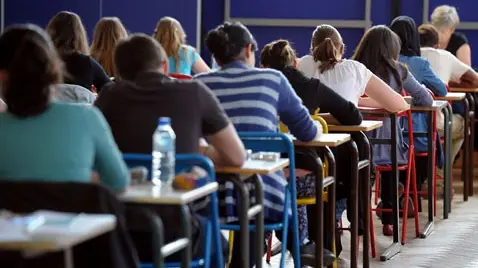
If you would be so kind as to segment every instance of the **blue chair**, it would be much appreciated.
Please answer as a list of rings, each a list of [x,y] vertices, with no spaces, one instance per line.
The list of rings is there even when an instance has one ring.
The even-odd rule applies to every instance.
[[[219,218],[217,193],[213,192],[210,196],[210,204],[211,212],[209,216],[209,220],[207,226],[206,235],[205,256],[201,259],[192,261],[191,267],[210,267],[211,243],[212,235],[214,235],[214,241],[216,249],[216,259],[217,267],[223,267],[224,265],[222,253],[222,249],[221,236],[219,226]],[[177,154],[175,168],[177,172],[193,166],[198,166],[204,169],[208,174],[208,178],[210,182],[216,182],[214,166],[210,159],[198,154]],[[142,166],[146,167],[148,170],[148,174],[151,174],[152,159],[152,155],[142,154],[123,154],[123,157],[126,163],[129,167]],[[180,263],[176,262],[165,263],[165,267],[180,267]],[[153,267],[153,264],[148,263],[146,264],[141,264],[141,268],[148,268]]]
[[[281,133],[267,132],[238,132],[239,136],[247,149],[249,149],[255,152],[263,151],[268,152],[287,153],[289,157],[290,176],[285,195],[285,204],[288,204],[290,199],[292,212],[292,222],[291,222],[293,230],[296,230],[293,235],[293,250],[292,254],[294,258],[294,267],[301,267],[300,262],[300,251],[298,231],[298,220],[296,199],[295,164],[295,159],[294,146],[290,138]],[[283,219],[281,222],[272,224],[264,224],[264,231],[274,231],[283,230],[280,267],[284,267],[285,263],[285,258],[289,219],[288,214],[288,210],[284,210]],[[239,225],[233,224],[221,224],[221,229],[232,231],[239,231]],[[250,225],[250,230],[254,230],[256,225]]]

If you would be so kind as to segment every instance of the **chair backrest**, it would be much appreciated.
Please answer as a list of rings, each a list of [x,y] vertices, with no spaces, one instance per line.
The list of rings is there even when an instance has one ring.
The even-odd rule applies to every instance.
[[[177,173],[185,169],[189,168],[193,166],[198,166],[204,169],[208,173],[208,177],[210,181],[215,181],[214,165],[210,159],[201,155],[197,154],[177,154],[175,158],[175,169]],[[152,162],[152,155],[148,154],[133,154],[129,153],[127,154],[123,154],[123,158],[128,166],[129,168],[140,166],[146,167],[148,170],[148,178],[151,178]]]
[[[173,78],[175,78],[179,80],[191,80],[192,78],[192,76],[184,74],[174,73],[170,73],[169,76]]]

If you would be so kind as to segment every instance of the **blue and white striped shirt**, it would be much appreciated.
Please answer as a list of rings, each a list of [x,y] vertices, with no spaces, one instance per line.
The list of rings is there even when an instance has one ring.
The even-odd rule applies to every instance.
[[[309,141],[315,138],[317,130],[308,112],[282,72],[270,69],[261,69],[250,67],[240,62],[233,62],[214,72],[201,74],[195,77],[207,85],[215,94],[238,132],[276,132],[278,128],[278,115],[283,123],[288,126],[290,132],[299,140]],[[264,185],[264,192],[265,220],[280,221],[284,210],[285,189],[287,182],[284,177],[284,173],[282,171],[262,177]],[[226,213],[227,221],[237,220],[234,193],[232,183],[225,183],[226,197]]]

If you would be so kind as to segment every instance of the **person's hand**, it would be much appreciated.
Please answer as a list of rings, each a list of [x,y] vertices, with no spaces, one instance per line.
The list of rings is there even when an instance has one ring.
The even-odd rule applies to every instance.
[[[91,174],[91,182],[95,183],[99,183],[100,182],[100,178],[98,173],[94,171]]]

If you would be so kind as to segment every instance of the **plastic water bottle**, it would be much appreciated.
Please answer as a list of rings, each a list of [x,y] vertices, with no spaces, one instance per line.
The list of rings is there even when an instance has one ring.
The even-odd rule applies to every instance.
[[[155,185],[162,186],[170,186],[173,180],[175,173],[175,144],[176,136],[171,126],[171,122],[170,118],[166,117],[161,117],[158,121],[158,126],[153,135],[153,150],[152,181]]]

